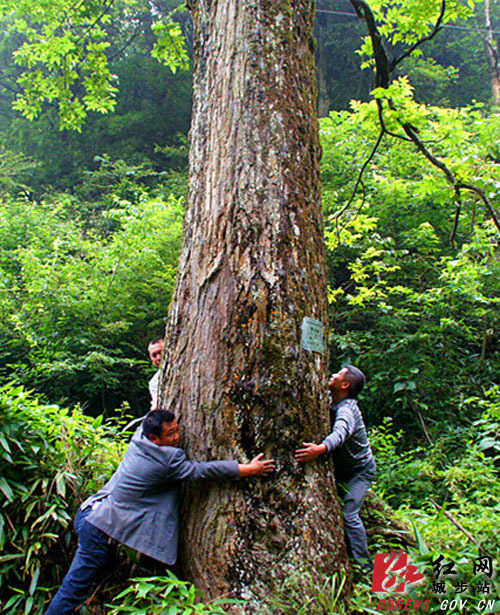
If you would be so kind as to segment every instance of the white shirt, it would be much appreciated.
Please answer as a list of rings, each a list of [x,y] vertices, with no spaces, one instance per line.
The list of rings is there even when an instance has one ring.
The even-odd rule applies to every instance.
[[[152,405],[152,409],[156,409],[158,398],[158,394],[159,380],[160,372],[159,368],[154,375],[149,381],[148,386],[151,397]]]

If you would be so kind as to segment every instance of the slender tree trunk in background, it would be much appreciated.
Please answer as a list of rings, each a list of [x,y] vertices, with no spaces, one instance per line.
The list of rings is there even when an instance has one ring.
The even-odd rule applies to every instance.
[[[485,0],[484,4],[485,26],[486,31],[483,39],[491,77],[492,96],[493,104],[500,105],[500,73],[498,47],[493,35],[493,29],[491,17],[490,0]]]
[[[330,110],[330,102],[328,94],[327,77],[327,61],[326,38],[326,27],[325,18],[323,15],[319,15],[316,21],[317,43],[317,50],[316,55],[318,79],[318,97],[317,108],[319,117],[328,117]]]
[[[337,571],[347,566],[340,512],[336,500],[332,464],[327,460],[304,467],[294,461],[294,449],[304,441],[319,441],[328,433],[327,356],[301,348],[301,321],[306,315],[327,324],[326,264],[320,196],[319,162],[320,152],[316,114],[316,77],[312,33],[315,3],[309,0],[196,0],[192,5],[195,33],[194,107],[191,134],[190,179],[183,248],[175,296],[166,333],[166,355],[161,398],[181,418],[182,444],[192,459],[237,458],[243,462],[262,451],[279,461],[276,475],[263,479],[245,479],[237,483],[193,486],[183,499],[181,559],[187,575],[211,597],[230,592],[247,600],[245,612],[252,613],[279,582],[304,565],[315,575]]]

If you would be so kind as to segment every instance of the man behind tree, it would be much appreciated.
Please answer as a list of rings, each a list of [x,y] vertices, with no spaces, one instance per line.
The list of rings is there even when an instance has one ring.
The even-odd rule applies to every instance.
[[[101,577],[109,554],[111,538],[167,565],[172,565],[176,562],[179,524],[179,496],[181,480],[235,480],[242,477],[268,474],[274,470],[274,460],[262,460],[263,454],[258,455],[249,464],[240,464],[236,461],[222,461],[200,462],[189,461],[182,449],[178,448],[179,438],[178,426],[174,414],[165,410],[154,410],[147,415],[142,426],[142,437],[133,438],[118,469],[100,491],[83,502],[75,518],[74,525],[79,541],[75,556],[59,590],[49,606],[46,615],[73,615],[77,607],[87,598],[90,588]]]
[[[163,338],[154,338],[148,345],[148,353],[152,362],[157,369],[153,377],[149,380],[148,386],[151,397],[151,409],[153,410],[157,408],[158,400],[158,394],[160,370],[161,361],[164,348],[164,342]]]
[[[365,383],[365,375],[357,368],[350,365],[332,375],[328,384],[332,403],[330,409],[333,432],[319,444],[303,442],[304,448],[298,449],[295,455],[296,459],[302,462],[312,461],[322,454],[333,452],[336,480],[343,503],[344,525],[348,546],[354,559],[364,570],[370,570],[371,566],[365,529],[359,514],[365,496],[371,482],[375,478],[376,467],[361,413],[356,400]]]

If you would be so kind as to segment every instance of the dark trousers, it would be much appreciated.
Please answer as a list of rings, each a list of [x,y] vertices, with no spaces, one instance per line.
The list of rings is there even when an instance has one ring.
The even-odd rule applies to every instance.
[[[60,588],[49,605],[46,615],[74,615],[76,607],[82,604],[88,596],[92,585],[98,581],[106,564],[110,549],[110,543],[109,536],[85,520],[91,509],[90,507],[83,511],[79,509],[73,524],[79,540],[78,547],[70,567],[64,579]]]
[[[358,472],[347,477],[337,476],[337,482],[339,486],[339,494],[343,503],[344,525],[344,529],[347,541],[351,554],[357,563],[363,568],[371,568],[371,561],[368,549],[366,533],[364,526],[359,514],[362,505],[367,491],[371,483],[375,477],[376,469],[375,462],[373,461]]]

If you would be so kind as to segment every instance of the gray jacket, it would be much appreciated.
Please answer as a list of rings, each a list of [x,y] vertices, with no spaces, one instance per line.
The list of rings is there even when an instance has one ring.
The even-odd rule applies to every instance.
[[[86,500],[81,506],[82,511],[90,506],[93,508],[87,517],[87,521],[121,543],[164,563],[171,565],[176,562],[179,524],[179,500],[181,481],[203,479],[233,480],[239,477],[238,463],[234,461],[193,462],[188,460],[186,455],[182,449],[166,446],[158,446],[145,437],[138,437],[137,433],[129,445],[121,463],[111,478],[100,491]]]
[[[328,452],[333,452],[336,473],[343,477],[349,477],[370,466],[376,469],[364,422],[356,400],[351,398],[346,398],[335,404],[331,405],[330,411],[333,428],[332,433],[323,440]]]

